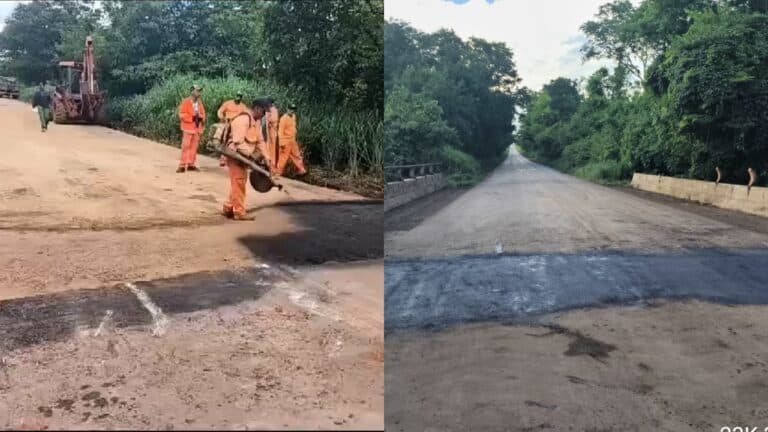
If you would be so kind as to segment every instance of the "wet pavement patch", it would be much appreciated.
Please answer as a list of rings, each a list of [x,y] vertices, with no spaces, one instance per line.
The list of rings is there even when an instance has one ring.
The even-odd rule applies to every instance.
[[[554,335],[562,335],[571,339],[567,349],[563,354],[567,356],[578,356],[583,355],[591,357],[599,361],[603,361],[603,359],[608,357],[610,352],[616,350],[615,346],[595,339],[585,335],[580,332],[572,330],[556,324],[547,324],[542,326],[551,330],[541,335],[537,334],[528,334],[528,336],[535,337],[546,337]]]
[[[555,333],[563,334],[571,338],[568,348],[564,353],[567,356],[574,356],[585,355],[600,360],[608,357],[610,352],[616,350],[615,346],[595,339],[577,332],[556,326]]]
[[[116,327],[121,328],[152,323],[152,317],[133,293],[122,285],[89,290],[77,290],[45,295],[0,301],[0,349],[8,351],[45,342],[65,340],[80,330],[97,328],[108,310],[113,311],[112,321]],[[220,307],[258,299],[272,288],[273,284],[286,276],[282,273],[271,269],[245,269],[228,271],[194,273],[172,278],[134,282],[135,286],[143,290],[165,314],[170,315]]]
[[[385,260],[385,332],[411,329],[436,330],[462,323],[490,321],[513,324],[528,323],[545,314],[579,308],[637,304],[658,299],[697,299],[726,304],[768,304],[768,250],[739,250],[702,249],[668,254],[632,254],[622,253],[477,256],[434,260]],[[593,346],[585,342],[583,349]],[[573,347],[575,353],[582,349]]]

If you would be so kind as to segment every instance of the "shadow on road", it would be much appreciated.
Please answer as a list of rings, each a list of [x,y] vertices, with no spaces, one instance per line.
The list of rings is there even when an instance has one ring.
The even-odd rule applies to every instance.
[[[346,262],[380,258],[383,256],[383,242],[382,229],[383,207],[380,202],[346,201],[348,202],[291,202],[278,204],[277,207],[287,213],[300,228],[298,231],[271,236],[254,235],[242,237],[238,239],[257,259],[276,263],[292,265],[319,264],[327,262]]]
[[[472,188],[445,188],[428,196],[405,205],[391,210],[386,213],[384,230],[387,232],[398,231],[408,231],[416,227],[429,217],[435,214],[455,201],[467,192]]]
[[[119,328],[152,323],[152,317],[132,292],[122,285],[102,289],[68,291],[60,293],[8,300],[0,302],[0,349],[8,351],[45,342],[60,341],[70,338],[79,330],[97,329],[108,310],[112,310],[112,322]],[[274,272],[253,269],[242,271],[204,272],[184,275],[179,277],[138,282],[134,284],[145,292],[166,315],[186,313],[249,301],[257,300],[269,291],[279,276]]]

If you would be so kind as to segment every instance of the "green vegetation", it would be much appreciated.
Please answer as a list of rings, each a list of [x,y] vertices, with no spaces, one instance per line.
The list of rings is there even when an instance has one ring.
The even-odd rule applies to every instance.
[[[33,99],[34,95],[38,88],[39,87],[33,86],[20,86],[19,96],[19,100],[29,103],[31,103]]]
[[[713,180],[717,166],[723,170],[725,182],[745,183],[748,178],[747,167],[753,167],[760,176],[760,183],[765,185],[768,172],[768,2],[764,0],[728,0],[716,5],[707,0],[645,0],[636,7],[626,0],[618,0],[601,7],[596,19],[581,27],[590,39],[582,50],[586,58],[606,58],[616,61],[613,71],[603,68],[579,82],[560,77],[550,83],[528,101],[516,140],[525,153],[540,161],[591,180],[610,182],[627,181],[634,171]]]
[[[0,35],[0,75],[15,76],[27,85],[58,80],[55,64],[59,61],[80,59],[86,36],[94,35],[99,82],[110,95],[109,105],[114,126],[135,134],[179,146],[180,135],[176,109],[194,81],[204,86],[203,100],[212,117],[222,101],[233,97],[236,90],[243,90],[246,100],[271,95],[282,108],[290,100],[299,106],[299,136],[314,172],[309,181],[361,192],[373,196],[382,196],[383,125],[381,102],[384,93],[381,78],[383,67],[383,0],[292,0],[248,2],[236,1],[105,1],[98,3],[83,0],[63,2],[38,0],[17,5]]]
[[[421,33],[403,22],[386,22],[384,30],[385,52],[384,84],[385,94],[384,120],[385,124],[385,163],[391,165],[442,162],[448,169],[455,184],[470,184],[479,180],[482,174],[499,163],[512,141],[513,121],[519,101],[523,94],[518,88],[519,80],[511,50],[503,44],[489,42],[475,37],[463,42],[453,31],[442,30],[432,34]]]

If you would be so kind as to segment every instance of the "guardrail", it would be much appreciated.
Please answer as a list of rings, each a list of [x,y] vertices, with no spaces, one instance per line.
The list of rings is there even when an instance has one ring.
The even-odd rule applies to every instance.
[[[436,174],[441,172],[441,163],[426,163],[428,164],[405,165],[384,167],[385,173],[385,179],[387,182],[396,181],[401,181],[407,179],[411,179],[428,175]]]

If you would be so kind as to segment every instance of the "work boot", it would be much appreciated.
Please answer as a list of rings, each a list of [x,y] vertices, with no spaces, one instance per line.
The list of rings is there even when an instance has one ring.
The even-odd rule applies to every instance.
[[[228,209],[224,208],[222,211],[222,215],[230,219],[232,219],[234,218],[234,214],[233,209]]]
[[[193,165],[192,165],[188,167],[187,170],[192,171],[199,171],[199,168]]]
[[[183,166],[179,166],[176,171],[176,173],[184,173],[186,170],[187,169]]]
[[[246,215],[236,214],[233,216],[233,220],[238,221],[253,221],[254,219],[254,217]]]

